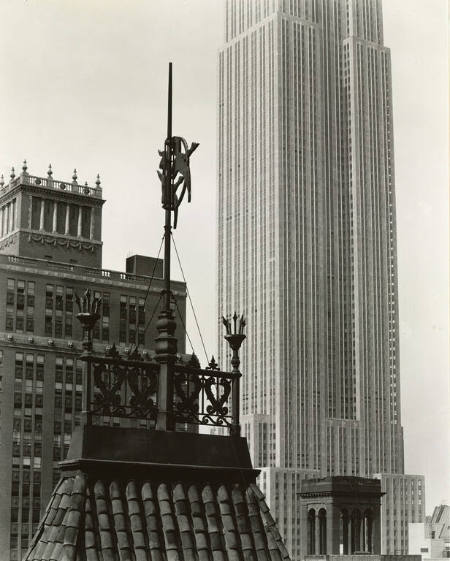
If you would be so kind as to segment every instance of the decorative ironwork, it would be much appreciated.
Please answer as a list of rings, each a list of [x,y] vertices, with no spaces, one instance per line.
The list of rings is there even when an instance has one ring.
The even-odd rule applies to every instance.
[[[99,316],[99,301],[92,298],[90,291],[86,291],[81,298],[76,297],[80,312],[77,316],[84,328],[85,336],[83,342],[84,352],[81,358],[86,364],[84,383],[85,391],[83,402],[83,414],[87,423],[92,423],[92,416],[104,416],[112,418],[142,419],[147,421],[156,428],[160,416],[164,415],[175,429],[176,423],[225,427],[229,427],[231,434],[240,434],[239,413],[239,384],[240,376],[238,351],[245,337],[243,333],[245,320],[234,315],[234,333],[231,328],[231,322],[223,318],[227,331],[226,339],[233,350],[232,372],[224,372],[220,370],[216,360],[212,357],[207,367],[203,370],[196,355],[192,354],[186,363],[177,355],[169,353],[173,360],[170,361],[172,383],[164,386],[168,393],[161,394],[161,384],[166,374],[167,364],[165,356],[156,355],[156,360],[144,359],[136,348],[126,357],[121,356],[115,345],[107,349],[104,357],[92,354],[92,330]]]
[[[174,391],[175,395],[174,412],[176,422],[181,423],[215,426],[226,426],[231,427],[233,423],[230,400],[233,384],[237,377],[235,373],[225,372],[220,371],[214,361],[214,368],[211,361],[207,369],[176,365],[174,375]]]
[[[106,352],[105,357],[92,356],[82,357],[92,369],[93,375],[93,387],[89,390],[88,409],[90,414],[110,417],[142,419],[156,421],[158,411],[157,395],[160,364],[152,361],[145,361],[136,353],[127,358],[121,357],[114,346]]]
[[[239,369],[240,361],[239,354],[239,350],[246,337],[244,330],[246,323],[243,315],[239,318],[235,312],[233,316],[233,332],[231,328],[231,321],[222,316],[223,323],[226,329],[226,334],[224,337],[230,346],[233,352],[231,362],[233,368],[232,372],[236,377],[236,381],[233,385],[232,393],[233,413],[233,425],[230,432],[235,435],[240,435],[240,395],[239,380],[241,376]]]
[[[81,357],[92,370],[92,387],[88,389],[87,409],[90,416],[100,416],[135,419],[142,419],[156,423],[159,410],[158,397],[158,385],[161,365],[153,360],[144,360],[136,351],[128,357],[121,357],[114,344],[106,353],[104,357],[91,355]],[[206,369],[200,368],[197,357],[193,354],[187,364],[175,363],[173,381],[174,423],[229,427],[234,424],[231,409],[231,395],[234,384],[240,375],[232,372],[221,372],[213,357]]]

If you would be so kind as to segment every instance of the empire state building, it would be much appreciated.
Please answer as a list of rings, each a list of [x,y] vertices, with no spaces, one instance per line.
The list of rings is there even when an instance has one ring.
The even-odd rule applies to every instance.
[[[380,476],[385,493],[382,510],[382,550],[386,553],[408,553],[407,523],[424,519],[424,477],[404,475],[403,436],[400,413],[400,391],[394,157],[390,50],[383,43],[382,0],[225,0],[225,43],[219,53],[218,141],[218,309],[231,315],[235,310],[246,315],[249,340],[242,350],[242,422],[255,465],[262,469],[260,483],[274,511],[293,558],[299,558],[301,550],[297,498],[303,478],[332,475]],[[220,341],[221,361],[228,351]]]

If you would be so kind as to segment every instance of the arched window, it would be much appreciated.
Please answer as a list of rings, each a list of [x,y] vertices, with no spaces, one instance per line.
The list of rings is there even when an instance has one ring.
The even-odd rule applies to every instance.
[[[322,508],[319,511],[318,517],[319,519],[319,554],[323,555],[327,553],[327,515],[326,510]]]
[[[315,509],[310,509],[308,513],[308,543],[307,548],[308,554],[313,555],[315,554]]]

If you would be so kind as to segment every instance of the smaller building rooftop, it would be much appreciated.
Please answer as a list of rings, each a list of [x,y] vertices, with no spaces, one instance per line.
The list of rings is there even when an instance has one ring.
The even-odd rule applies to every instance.
[[[90,187],[86,181],[84,184],[79,184],[77,171],[75,168],[72,177],[72,181],[66,181],[53,179],[53,171],[50,164],[46,177],[42,177],[29,174],[26,161],[24,161],[20,175],[16,176],[14,166],[10,174],[10,181],[5,183],[3,173],[0,178],[0,197],[7,193],[19,185],[27,185],[44,189],[49,189],[59,191],[67,192],[87,197],[102,198],[102,192],[100,178],[98,174],[95,183],[95,187]]]
[[[0,265],[24,267],[33,270],[33,272],[48,274],[52,272],[69,275],[73,277],[79,276],[84,278],[89,277],[97,280],[101,279],[105,282],[123,282],[147,285],[151,276],[155,262],[156,260],[155,274],[155,278],[161,278],[159,275],[163,267],[163,260],[150,257],[141,256],[134,256],[131,258],[127,258],[127,272],[117,271],[103,268],[89,267],[81,265],[62,262],[51,260],[11,255],[0,254]],[[152,263],[150,272],[148,272],[149,267],[147,261],[142,265],[136,268],[139,273],[129,272],[128,259],[133,259],[139,257]],[[175,288],[179,290],[186,285],[181,281],[171,281]]]
[[[374,479],[352,476],[331,476],[331,477],[312,479],[306,479],[302,484],[302,490],[300,494],[301,497],[306,497],[314,495],[328,495],[332,494],[335,496],[340,494],[356,496],[367,495],[374,495],[380,497],[384,494],[381,490],[381,483],[379,479]]]

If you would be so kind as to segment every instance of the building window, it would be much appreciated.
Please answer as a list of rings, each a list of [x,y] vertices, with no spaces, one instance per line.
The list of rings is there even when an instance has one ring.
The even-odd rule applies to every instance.
[[[143,298],[139,298],[138,318],[138,321],[139,325],[145,325],[145,299]]]
[[[64,291],[63,286],[57,286],[56,288],[56,292],[55,309],[61,311],[63,310],[63,293]]]
[[[76,205],[71,204],[70,206],[69,204],[69,235],[76,237],[78,233],[78,225],[79,207]]]
[[[66,228],[66,214],[67,204],[62,202],[58,202],[57,205],[57,214],[56,229],[57,233],[61,234],[65,234]]]
[[[82,229],[81,234],[83,238],[85,238],[89,239],[91,235],[91,215],[92,209],[89,207],[81,207],[82,217]]]
[[[43,381],[44,377],[44,355],[37,355],[36,362],[36,380],[38,380]]]
[[[41,199],[37,197],[32,197],[32,204],[31,225],[31,229],[35,230],[39,230],[40,228],[40,221],[41,211],[42,199]]]
[[[25,282],[18,279],[17,284],[17,291],[16,308],[17,310],[21,310],[23,311],[25,307]]]
[[[18,380],[22,380],[23,376],[23,353],[16,353],[15,358],[15,379]]]
[[[54,201],[50,200],[45,200],[44,203],[44,230],[48,232],[52,232],[53,230],[53,221],[54,205]]]

